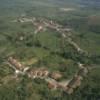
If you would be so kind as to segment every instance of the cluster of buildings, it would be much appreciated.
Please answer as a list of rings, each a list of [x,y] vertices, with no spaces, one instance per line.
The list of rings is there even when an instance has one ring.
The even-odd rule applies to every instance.
[[[50,72],[45,68],[44,67],[40,68],[33,68],[27,67],[21,64],[19,61],[12,57],[9,57],[8,60],[8,64],[14,69],[16,74],[18,75],[19,74],[23,74],[21,75],[27,74],[29,78],[36,79],[34,78],[38,78],[42,79],[50,77],[56,80],[63,77],[62,76],[60,73],[61,72]]]
[[[66,87],[66,90],[65,90],[68,94],[72,94],[76,88],[78,88],[81,84],[84,77],[85,76],[88,74],[88,69],[85,67],[81,68],[79,70],[75,75],[69,82]]]
[[[48,82],[48,87],[51,89],[61,89],[68,94],[72,94],[76,88],[80,87],[80,86],[85,75],[87,75],[88,71],[86,68],[81,68],[83,69],[80,69],[74,77],[70,80],[66,81],[66,84],[63,83],[62,85],[61,83],[56,81],[57,80],[51,79],[49,79]]]
[[[29,69],[27,72],[28,77],[33,79],[38,78],[43,79],[47,77],[48,77],[49,73],[49,71],[45,68],[31,68],[33,69]]]
[[[34,23],[38,22],[38,25],[37,24],[38,30],[40,26],[44,28],[49,28],[55,30],[60,33],[62,34],[63,33],[67,33],[71,31],[71,29],[69,28],[64,27],[61,25],[51,20],[44,19],[40,18],[42,19],[38,19],[38,21],[36,19],[33,23],[34,26]]]
[[[31,22],[34,20],[35,20],[35,18],[31,18],[21,17],[23,18],[18,18],[18,19],[11,21],[14,22],[21,22],[19,23]]]
[[[25,67],[25,66],[22,65],[22,64],[12,57],[9,57],[8,59],[8,63],[12,69],[14,69],[16,74],[22,74]]]
[[[34,34],[36,34],[42,31],[46,31],[47,27],[48,28],[55,30],[60,33],[63,38],[68,38],[66,39],[68,43],[74,47],[78,52],[83,53],[84,52],[78,45],[78,44],[73,41],[72,40],[70,37],[72,34],[71,33],[72,29],[65,27],[51,20],[49,20],[41,18],[31,17],[33,18],[28,18],[24,16],[25,17],[17,18],[19,19],[12,21],[14,22],[18,22],[22,23],[27,22],[31,22],[32,23],[35,28],[36,26],[36,31],[35,29]],[[22,38],[21,39],[22,41]]]
[[[48,83],[48,87],[51,89],[61,89],[66,92],[66,93],[71,94],[75,91],[74,90],[80,86],[83,79],[86,74],[87,76],[88,70],[88,69],[81,64],[79,64],[80,69],[79,70],[74,76],[71,80],[69,80],[64,83],[58,82],[58,80],[62,78],[62,74],[58,72],[51,72],[49,71],[45,68],[30,68],[22,65],[22,64],[12,57],[9,57],[8,60],[10,66],[14,69],[16,74],[22,74],[22,75],[26,74],[29,78],[33,79],[38,78],[43,79]],[[83,52],[83,50],[74,42],[72,40],[66,33],[68,33],[72,30],[71,29],[63,27],[63,26],[58,24],[58,23],[51,21],[53,20],[48,21],[50,20],[39,18],[41,19],[31,18],[33,19],[23,18],[25,17],[22,18],[17,20],[17,21],[22,23],[25,22],[32,22],[35,27],[37,28],[34,33],[35,34],[39,33],[37,32],[45,31],[47,27],[48,28],[55,30],[60,33],[61,33],[62,37],[65,38],[67,37],[67,41],[73,46],[77,49],[78,52]]]
[[[47,28],[53,29],[60,33],[64,33],[62,32],[66,33],[67,31],[67,33],[71,31],[71,29],[69,28],[64,27],[61,25],[51,20],[49,20],[41,18],[35,18],[37,17],[29,18],[23,17],[21,18],[16,19],[18,20],[11,21],[14,22],[18,22],[23,23],[28,22],[32,22],[35,27],[37,27],[37,28],[34,33],[36,34],[37,33],[43,31],[45,31],[46,27]]]
[[[34,22],[33,20],[33,25],[37,27],[37,28],[34,33],[37,34],[38,32],[45,31],[47,27],[48,28],[55,30],[60,33],[63,38],[67,38],[68,43],[72,45],[78,52],[83,52],[81,53],[85,52],[77,45],[79,44],[77,44],[73,41],[72,40],[70,37],[72,35],[71,32],[72,30],[69,28],[64,27],[61,25],[51,20],[43,19],[42,18],[38,19],[35,18]]]
[[[51,20],[49,20],[41,18],[35,18],[37,17],[29,18],[23,17],[18,19],[14,22],[20,22],[21,23],[28,22],[32,22],[32,24],[36,27],[36,31],[35,29],[34,34],[36,34],[42,31],[46,31],[47,27],[48,28],[55,30],[60,33],[63,38],[67,38],[68,43],[72,45],[78,52],[83,52],[81,53],[85,52],[73,41],[72,40],[70,37],[72,35],[71,32],[72,30],[69,28],[67,28]]]
[[[48,84],[48,88],[56,90],[54,89],[61,89],[66,92],[66,93],[71,94],[75,91],[74,90],[80,86],[83,79],[86,74],[87,76],[88,70],[88,69],[81,64],[79,62],[79,67],[80,67],[79,71],[76,73],[72,79],[64,82],[59,82],[57,81],[63,77],[61,73],[59,72],[51,72],[49,71],[45,68],[31,68],[23,66],[20,62],[12,57],[10,57],[9,56],[8,61],[10,65],[15,71],[15,72],[18,76],[19,74],[24,75],[26,74],[29,78],[33,79],[37,78],[44,79]]]

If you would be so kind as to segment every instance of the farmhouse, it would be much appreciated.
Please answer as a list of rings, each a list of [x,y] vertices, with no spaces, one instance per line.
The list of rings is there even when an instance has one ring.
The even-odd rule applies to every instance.
[[[39,78],[44,79],[42,78],[48,77],[49,73],[49,71],[47,69],[43,68],[32,68],[34,69],[30,69],[27,71],[28,77],[33,78]]]
[[[10,57],[9,56],[8,61],[13,67],[15,67],[16,70],[23,70],[24,68],[24,66],[22,64],[12,57]]]
[[[76,76],[78,77],[73,77],[73,78],[69,83],[67,86],[67,87],[72,88],[77,88],[79,85],[80,87],[81,81],[80,77]]]
[[[59,72],[52,72],[50,75],[50,77],[56,80],[63,78],[62,77],[61,73]]]

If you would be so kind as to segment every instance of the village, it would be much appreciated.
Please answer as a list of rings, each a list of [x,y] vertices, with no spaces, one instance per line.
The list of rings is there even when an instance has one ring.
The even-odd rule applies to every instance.
[[[89,72],[89,68],[85,65],[80,63],[81,62],[76,62],[78,67],[79,67],[79,69],[72,78],[63,80],[61,80],[63,77],[63,73],[62,75],[59,71],[49,71],[49,69],[45,67],[39,67],[39,69],[36,65],[36,67],[32,67],[26,66],[21,63],[20,62],[20,61],[12,56],[9,56],[7,60],[7,64],[8,64],[10,68],[14,70],[15,78],[18,78],[20,74],[20,76],[28,75],[27,76],[27,77],[33,80],[36,79],[41,79],[45,81],[48,85],[48,88],[54,90],[60,89],[62,90],[68,94],[73,94],[75,90],[76,89],[81,86],[82,82],[84,78],[88,73]],[[71,38],[72,34],[73,35],[71,31],[73,30],[71,28],[67,28],[51,20],[50,21],[46,19],[40,18],[34,18],[36,17],[31,18],[21,17],[23,18],[19,18],[16,20],[11,21],[15,23],[15,22],[24,23],[31,22],[36,29],[34,32],[35,35],[42,31],[46,31],[47,29],[51,29],[57,31],[59,33],[60,33],[62,39],[63,37],[63,40],[65,40],[72,46],[76,49],[78,53],[81,53],[86,52],[78,46],[77,43],[74,42]],[[22,36],[21,41],[23,38]],[[60,79],[60,81],[58,81],[59,79]]]
[[[42,67],[38,67],[38,66],[33,67],[27,66],[21,63],[20,62],[19,60],[12,56],[9,56],[6,61],[8,65],[12,70],[13,68],[15,79],[20,77],[24,77],[22,76],[27,75],[28,78],[32,80],[37,79],[41,79],[43,80],[48,84],[48,88],[52,90],[55,90],[60,89],[64,91],[65,93],[69,94],[73,94],[75,90],[81,86],[82,82],[89,72],[91,70],[87,67],[88,66],[79,62],[76,62],[79,69],[78,70],[74,75],[74,76],[69,79],[66,79],[62,80],[64,75],[58,71],[50,71],[46,66]],[[71,28],[67,28],[62,25],[59,24],[51,20],[49,20],[41,18],[34,18],[36,17],[31,18],[22,17],[15,20],[11,21],[15,23],[17,22],[20,23],[28,23],[26,22],[32,23],[32,25],[37,29],[34,32],[35,36],[36,35],[40,32],[45,31],[48,29],[50,29],[58,32],[59,33],[60,33],[62,39],[66,41],[64,42],[68,42],[71,46],[73,46],[78,53],[86,53],[86,51],[85,51],[79,47],[79,45],[72,40],[71,36],[73,35],[71,31],[73,30]],[[23,40],[23,37],[21,37],[21,40]],[[58,81],[59,80],[61,81]]]
[[[0,3],[0,100],[100,100],[100,41],[100,0],[1,0]]]
[[[69,94],[72,94],[76,88],[77,88],[81,85],[82,81],[86,75],[87,75],[89,70],[88,70],[87,66],[86,68],[83,64],[78,63],[79,69],[76,73],[72,78],[72,79],[69,80],[69,79],[63,81],[63,80],[59,82],[57,80],[62,78],[64,76],[58,71],[54,72],[50,72],[47,68],[43,67],[45,68],[36,68],[38,67],[32,68],[28,67],[21,64],[19,61],[12,57],[9,57],[7,62],[8,62],[9,67],[10,67],[14,70],[15,76],[17,79],[19,75],[24,76],[22,75],[26,75],[29,77],[27,78],[34,79],[42,79],[48,83],[48,88],[55,90],[57,89],[61,89],[65,92]]]
[[[46,29],[51,29],[56,31],[62,36],[60,37],[64,39],[63,40],[67,41],[68,43],[76,49],[78,53],[88,53],[88,52],[80,48],[80,46],[72,40],[71,36],[74,35],[72,33],[72,29],[68,27],[64,27],[64,26],[55,22],[55,21],[42,18],[35,18],[37,17],[28,18],[23,16],[21,17],[20,17],[16,20],[11,21],[14,22],[25,23],[29,22],[30,23],[31,22],[36,29],[34,32],[35,35],[39,33],[40,32],[48,30]]]

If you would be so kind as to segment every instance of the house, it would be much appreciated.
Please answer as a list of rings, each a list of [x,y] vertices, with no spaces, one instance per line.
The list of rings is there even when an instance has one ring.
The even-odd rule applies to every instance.
[[[29,78],[34,78],[32,79],[37,78],[37,72],[35,70],[31,70],[27,72],[27,74]]]
[[[82,68],[78,71],[77,75],[80,76],[86,76],[88,72],[88,69],[84,67],[85,68]]]
[[[51,78],[46,78],[45,80],[48,84],[48,88],[56,90],[54,89],[56,89],[60,86],[59,85],[57,81]]]
[[[44,26],[43,25],[39,25],[37,29],[36,29],[34,33],[37,34],[39,32],[44,31]]]
[[[9,56],[8,61],[16,70],[19,70],[21,71],[25,68],[24,67],[22,64],[12,57],[10,57]]]
[[[73,77],[73,78],[69,83],[67,86],[67,87],[72,88],[77,88],[79,85],[80,87],[81,81],[80,77],[76,76],[78,77]]]
[[[57,83],[49,82],[48,83],[48,88],[50,89],[54,89],[54,90],[58,88],[58,84]]]
[[[27,70],[27,75],[31,78],[39,78],[44,79],[42,78],[48,77],[49,73],[49,71],[47,69],[43,68],[35,68]]]
[[[49,71],[45,68],[43,68],[41,69],[42,73],[42,77],[48,77],[49,75]]]
[[[52,72],[50,75],[50,77],[56,80],[57,80],[62,78],[62,74],[59,72]]]
[[[72,94],[74,91],[74,89],[72,88],[66,88],[65,92],[69,94]]]

